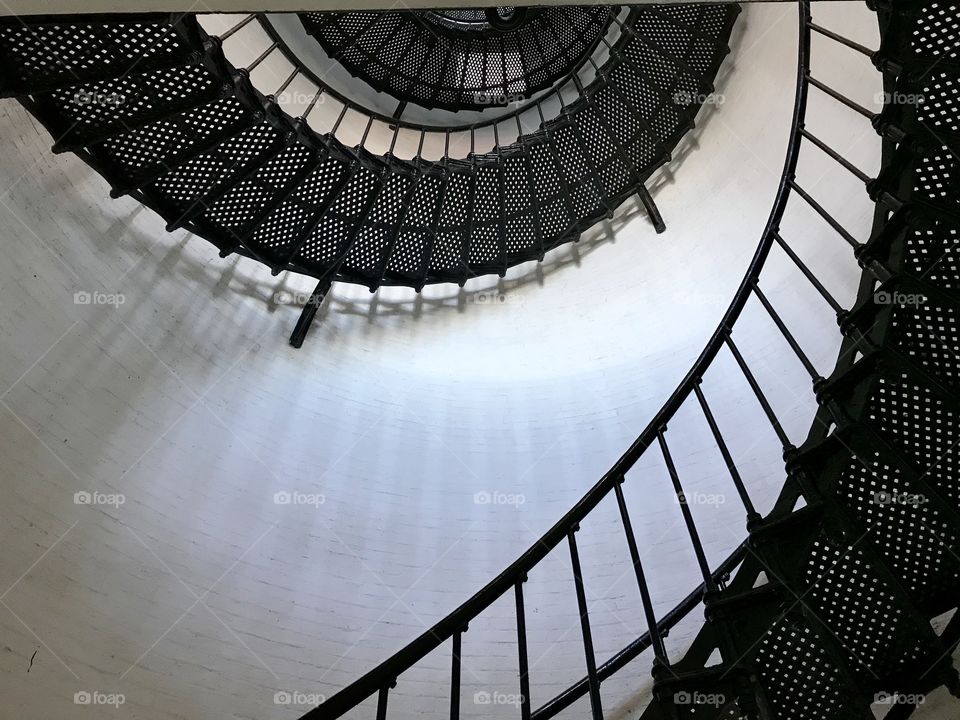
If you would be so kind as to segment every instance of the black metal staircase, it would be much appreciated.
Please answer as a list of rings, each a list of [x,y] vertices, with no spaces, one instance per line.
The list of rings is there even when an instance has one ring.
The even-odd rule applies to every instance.
[[[387,717],[390,691],[408,669],[452,638],[450,718],[460,717],[460,653],[470,622],[499,598],[515,596],[521,720],[548,720],[586,696],[593,720],[604,718],[603,682],[650,649],[654,690],[643,720],[697,718],[831,720],[872,719],[871,705],[879,696],[908,698],[886,717],[907,718],[916,700],[942,685],[960,696],[960,679],[950,657],[960,637],[957,615],[939,635],[930,623],[960,603],[960,178],[960,12],[956,4],[923,0],[891,0],[874,4],[882,42],[874,52],[812,21],[809,2],[799,4],[799,56],[795,112],[778,195],[752,262],[723,319],[694,366],[634,444],[583,498],[524,554],[454,612],[303,718],[333,720],[376,695],[378,720]],[[161,213],[173,227],[188,227],[228,252],[248,254],[274,267],[369,285],[464,281],[465,273],[501,273],[512,264],[542,255],[616,208],[670,152],[691,119],[663,97],[678,85],[654,85],[652,56],[673,69],[667,74],[695,92],[715,74],[735,12],[717,5],[631,10],[607,64],[558,117],[491,154],[433,162],[370,156],[285,116],[232,67],[190,17],[111,18],[73,26],[50,18],[0,27],[4,93],[18,95],[57,139],[57,149],[73,149],[111,180],[116,193],[131,193]],[[662,454],[703,582],[673,611],[657,618],[621,484],[646,452]],[[535,706],[530,699],[523,586],[529,572],[562,543],[568,545],[585,655],[585,676],[562,693]],[[604,662],[595,657],[577,538],[579,524],[604,500],[616,502],[649,630]],[[702,412],[744,510],[746,539],[724,563],[710,566],[672,454],[682,443],[666,427],[684,404]],[[771,513],[758,513],[701,383],[720,353],[729,354],[783,449],[786,481]],[[790,440],[736,338],[736,323],[748,302],[758,303],[809,374],[819,408],[807,438],[798,445]],[[823,378],[762,288],[761,273],[771,252],[782,252],[836,314],[843,343],[835,369]],[[847,244],[863,269],[857,303],[845,310],[795,250],[779,226],[789,202],[808,206]],[[795,177],[800,147],[815,147],[860,181],[876,206],[868,241],[860,244]],[[808,95],[814,91],[841,103],[875,128],[883,162],[876,179],[864,173],[805,126]],[[889,98],[881,113],[872,113],[810,73],[811,38],[814,33],[871,58]],[[707,622],[682,657],[669,656],[665,634],[702,604]],[[667,19],[686,48],[706,39],[708,52],[663,54],[647,32]],[[131,98],[122,108],[73,106],[77,89]],[[35,51],[38,39],[63,49],[62,59]],[[659,110],[630,111],[629,102],[642,95]],[[117,68],[144,51],[143,63],[118,78]]]
[[[503,275],[510,266],[541,258],[547,250],[572,240],[639,192],[692,125],[695,109],[675,101],[678,91],[698,95],[710,90],[738,10],[735,6],[668,7],[630,10],[600,6],[584,11],[560,13],[578,31],[577,52],[558,53],[560,70],[531,89],[547,86],[558,74],[580,97],[568,105],[559,89],[533,97],[492,125],[495,134],[514,124],[520,136],[482,153],[473,151],[476,133],[492,123],[484,119],[461,127],[426,128],[346,103],[331,132],[314,132],[308,120],[320,100],[337,93],[303,66],[296,71],[316,80],[317,93],[304,115],[291,117],[252,84],[249,73],[271,53],[286,51],[276,41],[246,68],[233,68],[222,53],[222,38],[206,34],[192,15],[103,16],[94,21],[46,17],[0,19],[1,96],[17,96],[55,137],[54,152],[74,151],[111,182],[112,196],[131,195],[163,215],[169,230],[185,228],[217,245],[223,255],[238,253],[261,261],[277,273],[285,270],[370,287],[456,282],[487,274]],[[397,158],[392,149],[401,131],[418,135],[420,149],[430,133],[446,135],[448,152],[437,160]],[[336,136],[348,107],[364,114],[366,125],[360,145],[348,148]],[[394,139],[385,155],[369,151],[365,143],[375,123],[386,123]],[[593,79],[584,86],[579,74],[601,40],[610,46],[604,65],[588,68]],[[459,157],[449,152],[450,134],[469,133],[471,153]],[[569,28],[547,10],[535,16],[536,26]],[[492,79],[485,75],[475,89],[469,76],[458,79],[470,93],[490,91]],[[385,18],[417,27],[424,21],[414,13],[388,13]],[[608,24],[622,29],[612,44],[602,33]],[[561,112],[552,115],[547,100],[558,96]],[[524,113],[539,113],[537,126],[527,127]],[[391,48],[392,32],[375,36]],[[593,26],[591,42],[579,37]],[[543,51],[540,62],[554,57]]]

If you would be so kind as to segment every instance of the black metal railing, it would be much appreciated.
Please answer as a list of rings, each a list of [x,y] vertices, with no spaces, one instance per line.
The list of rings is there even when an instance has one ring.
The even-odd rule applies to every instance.
[[[469,624],[497,600],[514,595],[520,717],[547,720],[582,698],[588,698],[594,720],[603,718],[602,683],[646,650],[653,650],[653,708],[670,705],[673,690],[695,683],[734,690],[726,709],[755,719],[776,717],[762,683],[772,680],[757,665],[757,635],[784,626],[795,642],[805,634],[818,642],[818,662],[839,679],[833,689],[842,709],[832,718],[864,717],[868,689],[892,686],[924,692],[941,683],[960,693],[960,680],[948,664],[949,650],[930,628],[930,616],[956,606],[960,569],[945,561],[937,592],[921,598],[898,573],[892,540],[857,546],[849,537],[868,537],[881,512],[857,507],[836,487],[851,461],[858,472],[876,457],[924,494],[938,515],[960,528],[960,496],[945,452],[932,467],[923,456],[935,442],[951,448],[942,420],[960,403],[956,364],[939,346],[918,349],[915,334],[931,321],[905,304],[873,302],[875,291],[908,288],[938,298],[933,338],[956,351],[960,333],[944,343],[938,334],[949,333],[958,278],[932,285],[924,279],[939,263],[928,250],[934,230],[960,227],[960,209],[950,191],[958,176],[956,124],[942,96],[958,81],[951,74],[940,86],[925,78],[932,72],[957,74],[956,62],[943,55],[943,27],[960,37],[956,19],[943,21],[940,5],[909,0],[876,7],[882,42],[876,52],[812,20],[810,2],[800,2],[796,88],[786,156],[772,208],[746,272],[720,322],[692,367],[648,425],[610,470],[542,537],[486,586],[412,642],[303,717],[333,720],[376,695],[378,720],[386,720],[391,690],[406,671],[451,639],[450,720],[460,718],[461,652]],[[552,136],[565,131],[583,148],[591,144],[573,120],[596,100],[595,89],[608,87],[613,65],[595,67],[591,85],[572,77],[579,98],[568,106],[561,94],[559,119],[542,117],[535,139],[458,160],[397,162],[372,156],[364,146],[376,118],[369,117],[356,149],[309,131],[305,124],[323,89],[299,119],[287,118],[223,57],[218,40],[205,36],[190,18],[178,18],[174,24],[192,54],[175,44],[149,61],[151,67],[204,67],[184,73],[197,88],[177,101],[185,111],[224,101],[258,114],[257,125],[232,125],[193,146],[212,148],[250,132],[259,145],[179,204],[157,184],[168,175],[140,159],[135,177],[117,171],[119,152],[109,143],[159,121],[154,109],[117,119],[107,112],[66,127],[56,93],[74,85],[55,71],[36,79],[43,87],[22,100],[52,131],[60,149],[74,149],[113,182],[115,192],[129,192],[163,214],[167,221],[215,239],[222,251],[246,254],[274,268],[311,272],[329,285],[331,279],[421,285],[428,281],[464,281],[471,270],[501,273],[524,254],[506,255],[506,225],[517,216],[532,215],[537,228],[540,201],[564,206],[576,232],[616,209],[622,194],[605,193],[591,206],[559,169],[553,197],[531,195],[530,206],[511,216],[503,200],[484,216],[476,209],[480,174],[502,178],[506,163],[541,151],[556,170],[562,165]],[[564,542],[568,545],[586,670],[582,679],[538,707],[531,706],[524,585],[530,572]],[[675,608],[658,619],[622,484],[652,445],[662,456],[697,566],[695,589]],[[613,491],[648,630],[604,662],[597,662],[577,537],[580,525]],[[691,490],[673,459],[679,443],[667,427],[687,402],[700,411],[741,503],[747,534],[726,560],[712,567],[686,496]],[[787,479],[771,513],[760,515],[701,383],[722,354],[732,360],[735,375],[746,384],[783,452]],[[848,576],[856,606],[870,596],[895,603],[884,616],[890,639],[873,638],[885,664],[864,680],[856,674],[864,663],[835,639],[864,633],[859,627],[833,627],[800,601],[815,589],[802,558],[822,551],[834,567],[855,551],[858,568]],[[791,438],[735,335],[748,302],[760,307],[774,329],[773,339],[785,343],[809,377],[818,408],[811,431],[801,444]],[[418,266],[418,275],[390,277],[389,265],[419,188],[436,181],[448,194],[454,172],[465,182],[455,201],[466,209],[457,223],[463,239],[453,250],[460,266],[446,274],[431,272],[429,261]],[[825,379],[760,280],[775,246],[836,316],[842,337],[836,367]],[[791,244],[791,234],[780,228],[789,202],[808,208],[863,268],[855,304],[846,310]],[[933,100],[921,108],[888,100],[876,114],[811,72],[811,39],[814,34],[873,61],[888,99],[897,92],[928,92]],[[862,243],[796,175],[803,149],[823,154],[838,173],[855,177],[875,207],[868,241]],[[809,96],[815,92],[875,128],[881,169],[873,178],[807,127]],[[335,187],[291,238],[279,232],[273,244],[256,242],[257,233],[310,173],[331,164]],[[318,267],[307,268],[301,252],[346,190],[355,183],[353,229],[330,240],[336,252]],[[301,163],[262,204],[247,208],[241,193],[226,210],[221,206],[236,188],[250,183],[279,158],[292,157]],[[36,63],[18,28],[2,38],[12,71],[5,91],[26,92]],[[883,413],[898,382],[913,402],[930,395],[931,410],[898,409],[931,435],[918,438],[903,430],[899,415],[883,428]],[[682,659],[671,658],[663,639],[700,605],[708,619]],[[384,246],[366,272],[350,269],[348,257],[372,226]],[[611,62],[643,75],[630,54],[631,22],[624,22],[621,42],[609,46]],[[371,226],[384,191],[401,200],[399,213]],[[480,264],[472,263],[474,245],[484,237],[500,245],[497,256]],[[427,257],[440,250],[441,201],[432,215]],[[600,188],[603,169],[588,157],[586,182]],[[252,218],[217,235],[221,218],[245,213]],[[526,252],[539,258],[553,245],[544,232]],[[249,65],[255,68],[280,47],[272,42]],[[706,666],[709,648],[721,648],[721,666]],[[645,170],[629,163],[630,193]],[[940,543],[960,559],[960,539]],[[762,570],[771,580],[761,587],[753,584]],[[779,662],[801,647],[787,643]],[[185,152],[176,161],[186,165],[196,156]],[[828,591],[821,603],[837,605]],[[863,585],[867,567],[874,585]],[[737,607],[753,616],[743,622]]]
[[[876,57],[876,53],[812,22],[809,2],[799,3],[799,37],[797,86],[786,158],[772,209],[749,267],[717,329],[683,380],[628,450],[582,499],[522,555],[480,591],[400,651],[303,716],[303,720],[334,720],[373,694],[379,693],[378,717],[383,714],[390,689],[404,672],[452,637],[454,641],[450,718],[459,718],[459,655],[465,628],[484,610],[512,591],[516,597],[517,643],[520,672],[521,719],[548,720],[584,696],[589,696],[593,720],[603,718],[599,685],[648,648],[653,648],[656,666],[671,667],[662,637],[712,593],[716,593],[746,554],[746,541],[714,569],[709,566],[692,512],[684,501],[685,491],[668,447],[668,423],[690,397],[695,397],[742,503],[748,528],[761,521],[700,384],[721,350],[731,354],[789,459],[796,449],[732,336],[734,327],[749,300],[755,297],[812,379],[815,390],[825,381],[760,286],[760,275],[772,248],[777,245],[835,313],[842,318],[846,312],[781,234],[780,224],[789,200],[796,196],[822,217],[838,237],[860,253],[862,245],[795,179],[802,144],[811,143],[868,186],[873,180],[805,128],[808,93],[812,87],[875,122],[878,117],[811,75],[810,66],[811,33],[816,32],[853,50]],[[586,660],[586,677],[534,710],[530,705],[522,586],[530,572],[564,540],[569,544]],[[703,582],[670,612],[657,620],[621,485],[628,473],[653,444],[658,446],[666,464]],[[579,525],[612,490],[615,494],[649,630],[601,665],[595,662],[576,541]],[[871,260],[860,288],[860,299],[870,296],[874,281],[888,276],[879,261]]]

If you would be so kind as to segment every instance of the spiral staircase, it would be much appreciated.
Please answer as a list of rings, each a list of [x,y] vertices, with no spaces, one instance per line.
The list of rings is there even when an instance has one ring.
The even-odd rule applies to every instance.
[[[950,658],[960,639],[960,615],[938,625],[960,602],[960,397],[958,308],[960,223],[960,7],[945,1],[891,0],[872,4],[880,30],[880,48],[870,49],[813,21],[810,3],[799,3],[799,54],[793,125],[776,199],[752,261],[720,324],[686,377],[624,455],[548,532],[475,595],[401,650],[303,716],[312,720],[334,720],[376,697],[376,720],[388,718],[390,692],[413,666],[451,640],[449,706],[426,711],[460,718],[461,651],[471,622],[502,597],[515,600],[518,716],[548,720],[587,697],[592,720],[604,719],[603,683],[648,651],[652,656],[653,694],[640,716],[646,720],[693,718],[869,719],[880,697],[895,700],[884,718],[905,719],[938,687],[960,697],[960,678]],[[318,298],[335,282],[414,287],[498,273],[569,242],[638,193],[660,230],[664,226],[644,184],[688,132],[723,59],[738,9],[720,4],[547,10],[499,20],[475,13],[305,14],[300,20],[333,58],[367,38],[368,47],[343,60],[351,75],[375,80],[400,103],[394,118],[368,111],[362,142],[350,147],[337,138],[339,124],[362,105],[339,95],[342,111],[330,132],[317,132],[309,121],[321,97],[337,92],[317,78],[315,97],[300,117],[289,116],[275,100],[305,67],[299,66],[274,94],[255,88],[250,74],[271,52],[288,52],[278,35],[251,66],[237,69],[223,55],[230,34],[209,35],[194,16],[38,17],[0,24],[1,92],[18,98],[55,138],[54,151],[73,151],[109,180],[114,197],[128,193],[166,218],[169,229],[187,228],[221,250],[319,279]],[[674,610],[657,617],[622,486],[628,473],[648,452],[662,455],[703,581]],[[526,576],[560,545],[567,545],[579,614],[585,669],[581,680],[535,707],[531,700],[524,595]],[[648,630],[607,660],[596,658],[577,538],[579,526],[605,498],[616,503]],[[701,412],[743,507],[746,531],[742,544],[722,563],[710,564],[676,464],[668,424],[685,404]],[[759,514],[700,383],[721,353],[731,356],[782,448],[786,476],[772,512]],[[758,302],[809,375],[819,408],[804,442],[792,443],[734,335],[747,301]],[[836,313],[842,340],[836,367],[823,378],[760,285],[761,272],[775,247]],[[787,203],[804,203],[849,247],[863,271],[856,304],[844,309],[780,231]],[[795,178],[800,147],[815,147],[860,182],[876,207],[868,241],[860,242]],[[858,104],[811,73],[811,38],[815,34],[869,58],[882,77],[887,100],[879,114]],[[806,127],[808,97],[816,91],[875,128],[881,170],[872,178]],[[523,105],[467,125],[471,151],[461,158],[451,152],[452,129],[419,126],[401,119],[407,102],[464,109],[482,93],[510,96],[512,82],[533,70]],[[545,47],[530,51],[512,76],[506,67],[463,84],[447,71],[462,50],[502,59],[509,44],[564,23],[577,30],[566,42],[554,31],[554,63]],[[706,621],[684,654],[669,654],[664,639],[673,627],[702,608]],[[391,149],[379,156],[364,146],[376,122],[388,128]],[[430,161],[421,153],[431,134],[442,137],[444,152]],[[492,152],[472,152],[484,127],[495,134]],[[409,160],[393,153],[403,135],[418,149]],[[383,50],[399,37],[422,53]],[[515,139],[499,142],[503,123],[516,124]],[[445,33],[423,33],[424,23],[447,27]],[[78,98],[113,98],[119,102],[78,102]],[[547,97],[559,99],[552,118]]]

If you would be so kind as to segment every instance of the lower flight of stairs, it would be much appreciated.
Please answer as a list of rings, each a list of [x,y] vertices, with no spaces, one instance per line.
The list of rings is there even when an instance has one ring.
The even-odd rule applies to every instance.
[[[956,609],[960,600],[960,141],[960,74],[954,48],[960,40],[959,8],[933,2],[895,2],[879,9],[884,40],[878,59],[893,97],[924,97],[919,106],[890,105],[874,124],[887,135],[882,173],[868,188],[877,205],[872,238],[856,252],[865,272],[860,303],[837,318],[845,340],[836,372],[815,385],[821,408],[806,443],[786,450],[787,483],[773,512],[750,522],[746,559],[727,584],[705,599],[707,623],[682,661],[655,668],[655,699],[643,715],[644,720],[691,718],[758,718],[784,720],[873,720],[872,704],[891,705],[890,720],[907,717],[929,692],[943,685],[960,698],[960,679],[950,657],[960,639],[960,618],[956,614],[939,636],[930,622]]]

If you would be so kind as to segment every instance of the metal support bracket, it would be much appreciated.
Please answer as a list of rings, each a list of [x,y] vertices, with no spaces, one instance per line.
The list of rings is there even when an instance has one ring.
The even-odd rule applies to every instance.
[[[638,186],[638,195],[658,235],[666,231],[666,226],[662,216],[654,201],[651,194],[644,184]]]
[[[328,279],[321,279],[304,307],[289,340],[291,346],[295,348],[300,348],[313,321],[320,306],[323,302],[331,287],[332,281]]]

